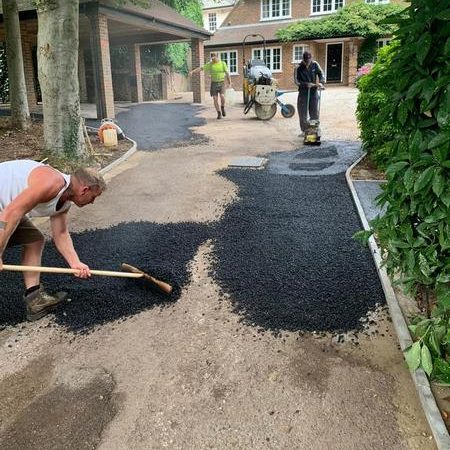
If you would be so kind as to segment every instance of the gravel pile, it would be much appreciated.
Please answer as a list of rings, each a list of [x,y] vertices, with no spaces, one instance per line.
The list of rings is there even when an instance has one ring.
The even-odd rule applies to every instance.
[[[352,235],[361,228],[344,176],[338,175],[313,178],[274,174],[267,171],[254,171],[230,169],[221,173],[239,186],[239,200],[228,208],[223,219],[216,228],[216,266],[213,274],[223,291],[229,294],[236,312],[243,315],[245,322],[276,332],[283,330],[298,331],[344,331],[361,328],[360,318],[378,303],[384,303],[384,295],[369,251],[353,240]]]
[[[87,231],[72,236],[82,261],[97,269],[120,271],[121,262],[127,262],[175,286],[170,297],[159,292],[143,281],[94,276],[89,280],[80,280],[69,275],[43,275],[42,279],[48,291],[63,290],[67,291],[71,300],[60,305],[55,312],[56,322],[78,332],[83,332],[105,323],[124,318],[150,308],[167,305],[177,300],[181,293],[181,288],[187,284],[189,277],[187,266],[194,256],[200,244],[207,238],[205,227],[197,224],[185,223],[163,225],[145,222],[123,224],[107,229]],[[5,272],[1,273],[0,297],[0,327],[19,323],[25,320],[22,298],[23,286],[20,273]],[[50,266],[65,267],[64,263],[52,244],[48,244],[44,253],[43,265]],[[9,249],[4,258],[9,263],[20,263],[19,252],[15,249]]]

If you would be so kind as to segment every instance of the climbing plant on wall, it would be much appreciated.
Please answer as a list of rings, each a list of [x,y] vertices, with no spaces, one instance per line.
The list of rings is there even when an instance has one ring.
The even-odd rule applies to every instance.
[[[280,29],[277,34],[282,41],[296,41],[342,37],[353,37],[357,36],[365,38],[358,55],[358,68],[366,63],[374,61],[377,51],[377,38],[392,34],[396,29],[397,25],[390,23],[384,23],[384,19],[389,16],[401,12],[406,6],[397,3],[376,5],[369,4],[359,1],[350,4],[342,8],[335,13],[317,20],[304,21],[293,24],[285,28]]]
[[[166,46],[165,53],[167,60],[174,70],[182,73],[187,74],[188,70],[187,61],[187,57],[189,50],[189,44],[185,43],[178,43],[174,44],[170,44]],[[166,0],[167,4],[172,7],[184,16],[203,27],[202,6],[200,0]]]

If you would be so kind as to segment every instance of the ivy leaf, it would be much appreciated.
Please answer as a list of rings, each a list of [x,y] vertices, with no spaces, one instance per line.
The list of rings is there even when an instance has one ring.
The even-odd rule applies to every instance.
[[[422,89],[422,85],[424,84],[426,80],[425,79],[421,79],[412,84],[408,90],[406,97],[407,100],[414,98]]]
[[[436,15],[436,19],[443,20],[450,20],[450,10],[448,9],[446,10],[445,10]]]
[[[435,89],[435,83],[431,77],[430,77],[426,79],[426,80],[423,87],[422,94],[425,99],[427,103],[429,103],[434,93]],[[433,107],[430,104],[429,108]]]
[[[386,175],[391,177],[409,165],[410,164],[406,161],[400,161],[389,165],[386,170]]]
[[[444,48],[444,54],[450,54],[450,37],[448,38],[447,38]],[[450,15],[450,10],[448,12]]]
[[[440,171],[436,171],[433,177],[432,189],[434,193],[435,193],[437,197],[440,197],[443,191],[446,184],[445,179],[445,178],[441,173]]]
[[[361,230],[353,234],[352,238],[361,243],[362,245],[367,246],[370,238],[373,235],[373,231],[371,230]]]
[[[432,332],[430,336],[429,342],[431,347],[431,348],[436,355],[441,356],[440,344],[439,343],[443,337],[442,333],[440,338],[438,338],[437,333],[438,332]],[[441,327],[445,329],[445,327]],[[445,335],[445,331],[444,332]]]
[[[428,146],[429,150],[439,146],[443,145],[450,141],[450,133],[446,133],[444,132],[435,136],[430,142]]]
[[[429,348],[425,345],[423,345],[421,351],[421,366],[428,376],[430,376],[433,369],[433,366],[431,354]]]
[[[401,124],[401,125],[405,125],[408,115],[408,108],[406,103],[404,102],[402,102],[398,107],[397,113],[397,117]]]
[[[416,45],[416,57],[419,63],[423,64],[424,61],[429,52],[431,45],[432,39],[431,34],[427,32],[420,38]]]
[[[445,290],[447,291],[442,290],[444,291],[438,291],[437,296],[437,301],[439,305],[440,306],[445,309],[445,310],[450,309],[450,290]]]
[[[450,283],[450,274],[441,274],[437,277],[436,281],[440,283]]]
[[[421,361],[421,345],[419,341],[417,341],[409,347],[404,351],[404,356],[409,368],[411,371],[415,371],[420,365]]]
[[[419,176],[414,185],[414,192],[418,192],[425,188],[431,181],[434,175],[435,168],[433,167],[429,167]]]

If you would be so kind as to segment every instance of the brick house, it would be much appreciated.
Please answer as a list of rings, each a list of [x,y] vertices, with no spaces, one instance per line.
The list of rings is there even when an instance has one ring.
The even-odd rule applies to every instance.
[[[79,74],[80,98],[82,102],[97,103],[97,118],[114,117],[114,100],[118,100],[114,92],[115,82],[111,68],[110,46],[128,46],[131,57],[129,72],[124,80],[129,85],[130,101],[143,102],[143,92],[140,47],[146,45],[179,42],[190,42],[192,46],[192,67],[198,67],[204,63],[204,41],[210,38],[210,34],[201,27],[158,0],[149,0],[147,9],[129,4],[119,6],[115,0],[80,0],[79,39]],[[39,100],[39,87],[37,75],[37,36],[38,24],[37,13],[31,0],[18,1],[25,75],[29,107],[31,111],[35,110]],[[194,75],[192,85],[194,102],[202,103],[205,94],[204,73]],[[0,3],[0,43],[6,39]],[[162,98],[167,98],[167,92],[163,92]],[[162,82],[162,90],[168,85]]]
[[[253,35],[246,38],[245,60],[262,57],[263,41],[259,35],[265,37],[267,50],[266,61],[282,89],[297,89],[294,80],[294,71],[306,49],[312,53],[323,69],[328,84],[345,85],[353,85],[357,69],[358,52],[363,41],[362,37],[353,37],[322,39],[284,43],[280,42],[276,36],[278,30],[296,22],[317,19],[333,13],[339,8],[356,0],[238,0],[222,25],[205,45],[205,56],[207,60],[211,52],[218,52],[222,60],[227,61],[234,86],[238,90],[242,84],[242,75],[243,57],[242,42],[247,35]],[[368,3],[376,4],[389,3],[389,0],[364,0]],[[381,46],[385,41],[380,41]]]
[[[235,0],[202,0],[203,22],[204,28],[210,32],[214,33],[222,24],[225,19],[231,11],[235,3]]]

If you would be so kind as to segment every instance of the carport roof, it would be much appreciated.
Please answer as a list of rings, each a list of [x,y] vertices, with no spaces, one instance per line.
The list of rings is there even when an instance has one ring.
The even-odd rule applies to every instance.
[[[183,16],[172,8],[157,0],[147,0],[148,6],[146,8],[126,3],[119,6],[115,0],[80,0],[80,11],[89,4],[97,4],[102,12],[109,16],[113,16],[118,20],[121,14],[124,18],[126,15],[129,23],[134,19],[137,23],[144,27],[151,24],[155,25],[159,24],[176,29],[180,29],[194,37],[202,39],[208,39],[212,34],[189,19]],[[23,12],[36,10],[32,0],[18,0],[19,11]],[[0,1],[0,15],[2,12],[2,7]]]

